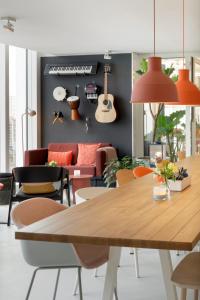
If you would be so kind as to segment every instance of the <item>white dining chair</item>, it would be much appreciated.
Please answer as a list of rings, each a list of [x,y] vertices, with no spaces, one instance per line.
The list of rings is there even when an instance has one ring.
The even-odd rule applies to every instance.
[[[84,299],[83,298],[81,279],[81,271],[82,267],[89,269],[94,269],[102,265],[108,261],[109,253],[109,246],[101,246],[78,244],[62,243],[38,241],[20,240],[23,255],[26,262],[30,265],[37,267],[34,271],[32,277],[25,300],[28,300],[30,295],[31,291],[37,271],[41,270],[54,269],[58,269],[54,291],[53,300],[57,299],[56,298],[57,291],[61,269],[70,268],[77,268],[78,272],[78,281],[80,300]],[[50,199],[44,198],[31,198],[33,199],[26,200],[15,206],[12,212],[12,219],[17,228],[21,228],[28,225],[62,211],[67,209],[65,206]],[[115,286],[114,292],[116,300],[117,298],[117,288]]]
[[[200,253],[198,252],[191,252],[190,254],[186,255],[183,259],[178,265],[173,272],[171,280],[177,287],[181,288],[181,291],[180,300],[186,300],[187,298],[187,289],[192,289],[194,292],[194,300],[198,300],[199,298],[200,282]]]

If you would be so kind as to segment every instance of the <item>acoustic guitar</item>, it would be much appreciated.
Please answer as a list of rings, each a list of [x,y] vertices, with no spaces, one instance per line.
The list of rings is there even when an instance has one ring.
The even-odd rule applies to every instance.
[[[104,67],[104,94],[99,95],[98,100],[98,105],[95,113],[95,117],[98,122],[103,123],[110,123],[115,121],[116,117],[116,111],[114,105],[114,98],[112,94],[108,94],[108,72],[109,74],[111,70],[110,65],[106,64]]]

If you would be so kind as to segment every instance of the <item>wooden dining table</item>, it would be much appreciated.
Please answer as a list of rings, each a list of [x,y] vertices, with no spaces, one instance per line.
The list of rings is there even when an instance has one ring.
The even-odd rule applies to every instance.
[[[153,200],[152,192],[155,180],[151,174],[132,181],[121,187],[112,190],[86,202],[56,214],[17,231],[15,235],[16,239],[68,243],[83,243],[97,245],[109,245],[110,249],[109,262],[108,260],[102,300],[109,300],[113,299],[113,290],[116,285],[118,264],[120,259],[121,247],[132,247],[141,248],[158,249],[159,253],[167,300],[177,300],[177,294],[176,289],[171,282],[172,266],[170,250],[182,250],[191,251],[200,239],[200,156],[194,156],[184,160],[181,164],[186,168],[191,176],[191,186],[181,192],[172,192],[170,200],[160,201]]]

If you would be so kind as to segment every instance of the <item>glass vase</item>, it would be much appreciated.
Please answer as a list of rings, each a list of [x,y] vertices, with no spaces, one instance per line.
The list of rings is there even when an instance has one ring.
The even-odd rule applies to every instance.
[[[161,200],[169,200],[170,198],[170,190],[167,183],[159,183],[161,184],[157,184],[153,186],[153,199],[158,201]]]

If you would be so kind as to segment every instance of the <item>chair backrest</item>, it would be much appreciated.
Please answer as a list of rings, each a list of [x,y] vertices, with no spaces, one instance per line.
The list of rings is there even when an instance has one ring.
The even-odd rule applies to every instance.
[[[49,243],[37,241],[22,240],[21,242],[23,255],[27,263],[34,266],[41,266],[45,264],[48,264],[52,266],[61,264],[62,265],[70,263],[70,265],[79,265],[83,266],[87,268],[95,268],[103,264],[108,260],[109,250],[109,246],[102,246],[75,244],[73,245],[71,244],[48,242]],[[24,201],[15,206],[12,212],[12,218],[15,225],[19,228],[30,225],[35,222],[67,209],[64,205],[57,203],[53,200],[46,198],[33,198]],[[64,257],[64,262],[60,263],[63,259],[61,258]]]
[[[135,178],[143,177],[144,176],[149,174],[153,172],[153,170],[147,167],[141,166],[139,166],[133,169],[133,174]]]
[[[133,170],[127,169],[121,169],[116,172],[116,177],[118,185],[120,186],[129,182],[132,180],[134,180]]]
[[[12,213],[12,217],[14,224],[19,228],[23,228],[21,227],[27,226],[35,222],[50,216],[58,212],[65,210],[66,208],[64,205],[60,204],[53,200],[46,198],[41,198],[37,197],[39,198],[33,198],[23,201],[13,208]]]
[[[19,167],[15,168],[12,170],[13,176],[15,181],[21,183],[30,183],[49,182],[56,182],[62,180],[64,172],[63,168],[61,167],[38,166],[29,166],[27,167]]]

